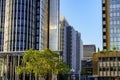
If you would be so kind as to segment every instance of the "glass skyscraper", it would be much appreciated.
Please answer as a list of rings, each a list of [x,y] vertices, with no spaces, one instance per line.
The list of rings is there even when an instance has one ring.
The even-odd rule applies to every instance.
[[[117,50],[120,50],[120,0],[102,0],[102,18],[103,32],[103,49],[106,50],[106,49],[109,50],[113,48],[111,47],[116,47]]]
[[[49,37],[50,35],[49,40],[49,47],[51,50],[55,50],[55,51],[59,50],[59,30],[60,30],[58,26],[59,26],[59,0],[50,0],[50,29],[49,27],[50,31]]]
[[[1,72],[0,79],[2,78],[8,80],[36,80],[34,76],[30,75],[31,76],[27,75],[27,77],[25,74],[21,75],[20,76],[16,74],[15,70],[18,65],[21,65],[22,61],[21,63],[22,56],[25,50],[32,48],[33,49],[41,50],[45,48],[48,48],[52,50],[57,51],[59,50],[59,6],[60,0],[0,0],[0,74]]]
[[[0,51],[23,51],[31,48],[40,50],[47,47],[53,50],[58,50],[59,46],[59,34],[59,0],[0,0]]]

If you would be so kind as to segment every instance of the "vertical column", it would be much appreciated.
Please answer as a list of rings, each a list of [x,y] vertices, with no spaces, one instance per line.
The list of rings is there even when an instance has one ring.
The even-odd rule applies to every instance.
[[[110,16],[109,11],[109,0],[106,0],[106,5],[105,3],[106,7],[105,5],[106,9],[106,34],[107,32],[106,37],[107,40],[105,41],[107,41],[106,46],[107,50],[110,50],[110,19],[109,14]]]

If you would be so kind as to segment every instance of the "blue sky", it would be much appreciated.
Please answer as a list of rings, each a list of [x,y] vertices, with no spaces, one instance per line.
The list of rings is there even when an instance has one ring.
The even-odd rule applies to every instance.
[[[61,1],[60,6],[60,14],[63,16],[65,16],[70,25],[74,27],[74,29],[80,32],[82,36],[83,43],[86,44],[95,44],[97,49],[99,47],[101,50],[102,48],[102,18],[101,3],[102,0],[59,0]]]

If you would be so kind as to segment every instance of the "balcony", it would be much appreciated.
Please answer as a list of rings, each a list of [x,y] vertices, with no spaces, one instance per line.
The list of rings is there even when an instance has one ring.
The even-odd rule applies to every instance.
[[[103,62],[103,67],[106,67],[106,62]]]
[[[104,72],[100,71],[99,74],[99,76],[103,76],[102,72],[103,73]]]
[[[114,77],[114,71],[111,71],[111,76]]]
[[[113,76],[118,76],[118,73],[119,72],[115,71],[115,75]]]
[[[110,66],[110,62],[106,62],[108,68]]]
[[[110,62],[111,67],[113,67],[113,62]]]
[[[102,62],[99,62],[99,66],[102,67]]]
[[[110,73],[110,71],[107,71],[107,75],[105,76],[111,76]]]
[[[106,73],[106,71],[103,71],[103,76],[107,76]]]
[[[114,66],[118,66],[116,61],[115,63],[114,61]]]

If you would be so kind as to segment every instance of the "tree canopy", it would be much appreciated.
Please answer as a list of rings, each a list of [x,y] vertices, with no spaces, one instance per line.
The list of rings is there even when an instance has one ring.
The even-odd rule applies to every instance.
[[[59,58],[60,57],[59,54],[56,53],[48,49],[40,50],[42,51],[36,50],[29,49],[31,50],[26,50],[23,56],[22,63],[24,63],[24,65],[21,65],[16,68],[16,72],[19,74],[23,73],[23,72],[27,74],[33,73],[35,76],[39,76],[44,77],[49,73],[52,72],[52,74],[59,74],[57,73],[63,74],[69,71],[70,69],[67,64],[63,62],[64,61]]]

